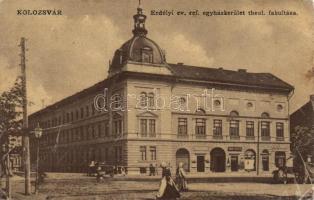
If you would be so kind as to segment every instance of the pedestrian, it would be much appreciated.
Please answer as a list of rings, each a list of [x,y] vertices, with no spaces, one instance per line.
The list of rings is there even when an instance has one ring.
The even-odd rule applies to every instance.
[[[155,168],[154,168],[153,164],[150,164],[149,169],[149,176],[154,176],[155,172]]]
[[[126,172],[124,167],[122,165],[121,170],[121,174],[122,176],[126,176]]]
[[[180,194],[176,186],[176,185],[171,176],[171,172],[170,169],[165,162],[162,162],[161,166],[162,170],[162,178],[160,184],[159,190],[157,196],[156,194],[156,199],[159,200],[174,200],[180,197]]]
[[[155,175],[159,176],[158,175],[158,164],[156,162],[155,167]]]
[[[95,162],[93,161],[91,161],[88,168],[88,176],[92,176],[93,173],[95,169]]]
[[[186,191],[188,190],[186,178],[186,173],[183,167],[184,164],[181,162],[180,161],[178,168],[177,166],[176,175],[176,180],[177,186],[180,192],[181,191]]]

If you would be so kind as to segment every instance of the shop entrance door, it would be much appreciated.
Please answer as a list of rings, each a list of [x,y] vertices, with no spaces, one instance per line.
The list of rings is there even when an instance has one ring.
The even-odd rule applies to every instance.
[[[205,161],[204,156],[197,156],[197,172],[204,172],[205,170]]]
[[[232,155],[231,158],[231,171],[238,171],[238,167],[239,169],[238,164],[238,155]]]

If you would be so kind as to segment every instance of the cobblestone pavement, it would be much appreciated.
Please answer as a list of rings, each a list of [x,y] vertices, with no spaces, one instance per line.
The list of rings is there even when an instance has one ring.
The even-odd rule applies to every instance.
[[[111,200],[109,199],[118,200],[153,200],[159,185],[159,181],[139,181],[141,182],[107,178],[100,183],[96,182],[95,178],[79,177],[69,177],[65,179],[53,178],[55,179],[48,178],[45,183],[40,186],[40,191],[39,195],[24,196],[24,183],[20,180],[12,181],[13,191],[12,199],[23,200],[43,199],[70,200]],[[194,200],[222,200],[226,199],[231,200],[264,200],[268,199],[275,200],[297,200],[299,196],[311,189],[311,185],[303,185],[289,184],[285,185],[281,184],[251,183],[191,183],[189,186],[189,192],[182,193],[182,197],[180,199],[185,200],[189,199]]]

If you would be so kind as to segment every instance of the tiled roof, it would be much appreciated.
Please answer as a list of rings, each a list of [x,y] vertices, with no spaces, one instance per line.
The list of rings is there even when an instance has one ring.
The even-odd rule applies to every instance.
[[[222,83],[227,83],[243,85],[248,85],[264,87],[270,87],[284,89],[289,90],[293,90],[293,86],[283,81],[277,77],[269,73],[250,73],[243,70],[236,71],[221,69],[223,68],[213,68],[199,67],[186,65],[180,64],[169,64],[169,66],[174,75],[180,78],[200,80],[215,82]]]

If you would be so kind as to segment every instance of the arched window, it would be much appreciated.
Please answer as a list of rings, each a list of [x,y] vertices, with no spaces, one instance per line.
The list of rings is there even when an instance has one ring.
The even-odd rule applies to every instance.
[[[264,111],[261,115],[262,118],[270,118],[270,117],[269,113],[265,112]]]
[[[153,63],[153,53],[152,49],[148,47],[145,47],[141,49],[142,58],[142,62],[149,63]]]
[[[250,149],[246,151],[245,152],[244,156],[245,158],[245,162],[244,164],[245,170],[250,171],[254,171],[256,168],[256,155],[254,150]]]
[[[233,117],[238,117],[239,115],[240,114],[236,111],[234,110],[230,112],[230,116]]]
[[[263,150],[261,155],[262,157],[262,167],[263,171],[269,171],[269,151],[267,150]]]
[[[149,107],[153,107],[155,103],[154,100],[154,93],[152,92],[151,91],[148,95],[148,105]]]
[[[235,120],[234,117],[238,117],[239,115],[240,114],[236,111],[234,110],[230,112],[229,133],[231,139],[238,139],[236,140],[240,139],[239,134],[239,128],[240,124],[239,120]]]
[[[141,107],[147,107],[147,93],[146,92],[142,92],[140,95],[140,103]]]
[[[201,114],[202,115],[206,114],[205,110],[201,108],[199,108],[196,110],[196,114]]]

